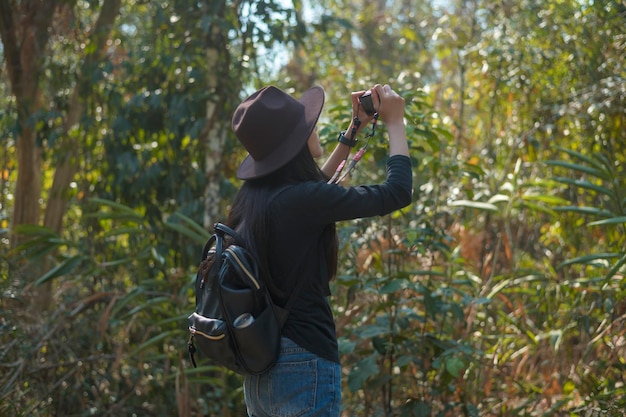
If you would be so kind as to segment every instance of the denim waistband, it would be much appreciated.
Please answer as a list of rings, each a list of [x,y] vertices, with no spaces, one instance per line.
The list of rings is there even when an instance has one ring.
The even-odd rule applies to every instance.
[[[281,346],[280,351],[281,355],[285,354],[308,353],[309,352],[305,349],[296,344],[295,342],[290,339],[286,337],[282,337],[281,340]]]

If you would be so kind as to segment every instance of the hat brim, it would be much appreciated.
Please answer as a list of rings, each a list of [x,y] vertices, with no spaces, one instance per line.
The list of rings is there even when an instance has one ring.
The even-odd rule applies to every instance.
[[[315,86],[304,92],[299,101],[304,105],[304,116],[285,140],[283,144],[262,160],[256,161],[249,154],[244,160],[238,169],[237,174],[238,178],[244,180],[259,178],[277,170],[286,164],[295,157],[305,144],[310,136],[319,118],[324,104],[325,96],[322,86]]]

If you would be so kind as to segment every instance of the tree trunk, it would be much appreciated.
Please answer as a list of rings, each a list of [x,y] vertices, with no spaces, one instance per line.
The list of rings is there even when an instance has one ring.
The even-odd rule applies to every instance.
[[[105,0],[102,7],[93,31],[90,36],[90,44],[94,44],[95,48],[85,48],[91,51],[84,59],[80,71],[77,75],[76,85],[72,95],[68,112],[64,125],[64,137],[62,141],[61,157],[56,169],[45,212],[44,225],[58,233],[62,232],[63,220],[66,210],[70,185],[78,169],[79,163],[80,136],[74,132],[79,125],[84,113],[85,105],[84,99],[90,96],[90,85],[91,74],[97,70],[97,66],[106,58],[106,42],[110,35],[112,26],[119,13],[121,0]]]
[[[222,33],[223,29],[219,22],[215,22],[210,29],[206,40],[207,44],[207,59],[208,89],[213,93],[207,104],[207,124],[200,138],[205,140],[205,166],[206,184],[204,193],[205,209],[203,224],[208,231],[217,220],[223,220],[218,217],[224,213],[220,213],[220,182],[222,178],[222,169],[223,165],[222,158],[229,118],[225,116],[223,110],[228,99],[224,86],[230,84],[224,76],[228,74],[228,62],[226,44],[227,36]],[[218,19],[224,19],[224,14],[226,10],[226,2],[221,0],[214,13]]]
[[[41,221],[41,209],[40,200],[42,196],[41,169],[41,148],[37,143],[36,121],[33,117],[41,107],[41,91],[39,85],[52,20],[58,1],[17,2],[8,0],[0,2],[0,31],[12,92],[15,96],[18,110],[19,134],[16,143],[18,167],[12,229],[12,245],[16,246],[23,240],[14,232],[17,226],[25,224],[39,225]],[[121,0],[105,0],[90,39],[96,45],[85,58],[77,80],[64,126],[65,134],[59,154],[64,154],[57,167],[45,212],[44,225],[60,234],[67,203],[67,192],[78,167],[78,137],[72,133],[79,123],[84,111],[83,97],[88,96],[90,74],[105,57],[107,40],[113,23],[119,12]],[[50,283],[34,288],[31,304],[39,309],[45,309],[50,303],[52,294]],[[45,264],[30,266],[22,275],[37,278],[47,269]]]
[[[56,169],[52,186],[49,192],[44,219],[44,226],[58,233],[63,230],[63,219],[67,208],[68,192],[79,166],[79,155],[81,135],[76,132],[84,114],[85,104],[85,99],[90,97],[92,73],[97,70],[98,65],[106,56],[106,42],[110,35],[112,26],[119,13],[121,0],[105,0],[93,30],[90,35],[90,44],[94,44],[95,48],[84,48],[90,51],[84,58],[76,82],[64,124],[64,136],[61,142],[60,156]],[[47,281],[40,287],[39,307],[45,310],[50,304],[52,300],[51,282]]]
[[[39,84],[43,69],[43,64],[49,37],[49,29],[57,2],[52,0],[48,1],[16,2],[12,0],[0,1],[0,35],[4,51],[4,58],[10,82],[11,91],[15,98],[17,109],[18,135],[16,139],[17,163],[18,170],[13,211],[13,222],[11,226],[11,244],[14,248],[26,239],[16,232],[16,226],[29,224],[36,225],[40,224],[41,174],[41,148],[37,142],[36,120],[34,118],[41,106],[41,93]],[[14,271],[16,278],[41,276],[42,264],[32,265],[21,271]],[[37,287],[29,300],[30,306],[35,306],[48,297],[45,290]]]
[[[53,0],[47,1],[17,2],[13,0],[0,1],[0,35],[4,50],[4,56],[12,93],[15,97],[18,113],[18,136],[16,141],[18,170],[13,211],[12,238],[12,245],[16,246],[21,240],[15,233],[15,227],[24,224],[40,224],[41,174],[41,150],[37,142],[36,122],[33,117],[41,106],[39,81],[42,73],[43,59],[49,36],[48,31],[57,2]]]

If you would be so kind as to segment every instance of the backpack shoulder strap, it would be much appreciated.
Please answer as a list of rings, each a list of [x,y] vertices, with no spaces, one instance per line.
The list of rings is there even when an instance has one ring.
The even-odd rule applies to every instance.
[[[242,239],[240,235],[234,230],[228,226],[222,223],[219,222],[214,225],[214,229],[215,233],[219,236],[224,237],[225,233],[231,236],[236,240],[234,241],[241,243]]]
[[[203,261],[208,257],[210,249],[216,242],[217,237],[213,234],[207,241],[204,247],[202,252],[201,261]]]

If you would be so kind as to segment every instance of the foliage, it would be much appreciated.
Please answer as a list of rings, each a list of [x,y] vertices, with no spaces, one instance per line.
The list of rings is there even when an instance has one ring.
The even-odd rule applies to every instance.
[[[223,214],[238,182],[233,173],[242,155],[231,134],[224,140],[224,160],[212,161],[206,140],[208,107],[214,97],[206,52],[216,46],[213,29],[218,28],[228,52],[220,62],[220,87],[228,100],[219,103],[218,118],[228,118],[234,102],[251,87],[271,82],[298,92],[317,82],[325,85],[328,96],[320,131],[330,150],[341,126],[347,124],[347,93],[388,81],[405,96],[414,170],[414,201],[410,207],[386,217],[340,224],[341,264],[333,295],[344,375],[344,415],[383,416],[618,416],[626,406],[626,284],[626,198],[625,151],[626,89],[624,23],[626,8],[619,2],[534,1],[369,2],[353,0],[327,0],[318,7],[306,3],[226,2],[176,0],[158,3],[125,1],[108,46],[109,60],[94,68],[80,131],[80,161],[62,233],[32,224],[15,228],[10,223],[16,172],[17,111],[2,72],[0,107],[0,261],[0,415],[31,416],[134,415],[244,415],[241,378],[205,363],[196,371],[186,362],[186,317],[193,305],[192,283],[198,251],[207,235],[203,223],[206,164],[221,163],[220,200],[210,202]],[[68,2],[61,16],[75,23],[73,33],[55,25],[42,86],[45,107],[33,118],[37,123],[44,164],[44,190],[49,185],[55,165],[68,151],[58,146],[80,49],[94,16],[94,2]],[[381,122],[349,182],[375,182],[383,178],[386,158],[385,129]],[[48,284],[54,291],[55,305],[45,312],[29,306],[33,291]],[[30,237],[17,248],[8,246],[11,231]],[[28,275],[29,265],[49,265],[37,276]]]
[[[3,360],[7,365],[2,387],[2,414],[21,416],[60,414],[67,415],[112,415],[134,413],[141,415],[162,415],[170,410],[189,408],[190,395],[198,396],[202,386],[213,386],[204,401],[193,401],[194,412],[217,412],[223,406],[207,403],[213,392],[223,392],[231,376],[207,366],[186,374],[184,349],[187,332],[181,324],[189,313],[192,278],[186,268],[167,265],[173,251],[154,245],[162,230],[180,228],[180,222],[174,219],[156,229],[151,226],[144,216],[125,206],[105,200],[94,199],[83,217],[100,226],[99,232],[72,236],[68,240],[40,227],[22,227],[22,232],[34,238],[18,249],[34,261],[56,249],[61,253],[56,266],[32,285],[41,285],[47,280],[62,280],[56,295],[57,307],[46,317],[38,311],[24,311],[20,314],[6,318],[2,328],[2,341],[8,341]],[[16,282],[4,307],[19,311],[18,307],[26,301],[27,289]],[[194,227],[185,235],[198,245],[207,237],[202,228]],[[177,386],[177,395],[171,395],[171,386]]]

